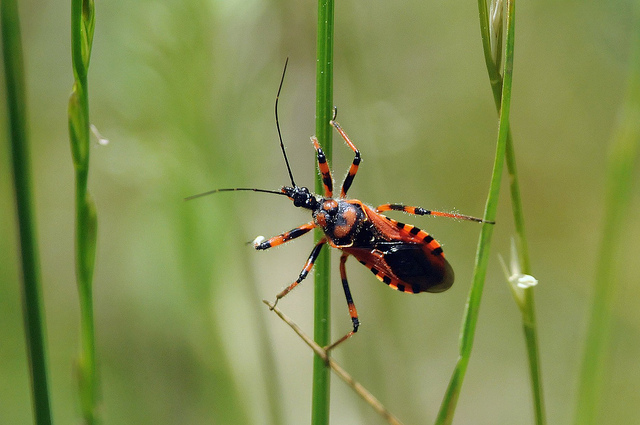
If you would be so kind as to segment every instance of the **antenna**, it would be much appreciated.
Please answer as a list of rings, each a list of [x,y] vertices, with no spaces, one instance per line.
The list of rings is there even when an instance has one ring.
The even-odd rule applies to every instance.
[[[250,191],[275,194],[287,196],[287,194],[283,192],[279,191],[270,190],[254,188],[225,188],[223,189],[217,189],[190,196],[185,198],[184,197],[185,201],[220,192],[239,191]]]
[[[283,142],[280,128],[279,124],[278,113],[278,104],[279,98],[283,84],[289,58],[287,57],[284,67],[281,79],[276,98],[275,103],[275,117],[278,134],[280,145],[284,158],[291,182],[293,187],[297,187],[294,181],[292,173]]]

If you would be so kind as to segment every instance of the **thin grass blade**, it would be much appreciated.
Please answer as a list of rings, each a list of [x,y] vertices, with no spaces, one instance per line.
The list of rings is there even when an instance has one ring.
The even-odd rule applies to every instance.
[[[52,423],[46,353],[46,329],[44,320],[40,271],[40,266],[31,189],[31,166],[28,145],[26,109],[25,81],[18,9],[16,0],[3,0],[0,4],[0,20],[8,118],[9,138],[17,219],[22,280],[23,314],[28,360],[30,371],[32,399],[35,422],[38,425],[48,425]]]
[[[452,423],[464,378],[470,358],[477,322],[481,298],[489,260],[489,250],[493,232],[493,225],[485,223],[482,228],[478,244],[472,285],[469,295],[460,336],[459,357],[439,411],[436,421],[438,425]],[[484,221],[495,221],[498,202],[507,141],[509,133],[509,121],[513,67],[515,16],[515,0],[507,0],[507,20],[506,45],[500,113],[498,138],[492,176],[484,216]]]
[[[333,101],[333,47],[334,25],[334,0],[318,0],[317,57],[316,82],[316,135],[330,164],[332,156],[332,129],[329,123],[332,117]],[[314,293],[314,341],[321,346],[330,345],[330,257],[329,250],[323,250],[317,260],[314,267],[315,288]],[[313,370],[312,399],[312,425],[325,425],[329,423],[330,398],[330,370],[323,359],[319,355],[314,355]],[[317,193],[322,193],[323,189],[321,176],[317,175],[315,187]],[[316,244],[323,236],[320,231],[316,230],[314,236]]]

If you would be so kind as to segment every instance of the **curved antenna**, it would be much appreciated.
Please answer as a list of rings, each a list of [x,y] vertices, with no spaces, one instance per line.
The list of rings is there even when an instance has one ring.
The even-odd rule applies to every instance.
[[[297,187],[294,181],[292,173],[283,142],[280,129],[278,115],[278,104],[279,98],[283,84],[289,58],[287,57],[284,67],[281,79],[276,98],[275,103],[275,117],[278,134],[280,142],[280,146],[283,154],[286,165],[290,178],[293,187]]]
[[[223,189],[217,189],[190,196],[183,199],[186,201],[201,197],[212,194],[220,192],[239,191],[250,191],[275,194],[287,196],[288,195],[280,191],[268,190],[264,189],[252,188],[227,188]]]

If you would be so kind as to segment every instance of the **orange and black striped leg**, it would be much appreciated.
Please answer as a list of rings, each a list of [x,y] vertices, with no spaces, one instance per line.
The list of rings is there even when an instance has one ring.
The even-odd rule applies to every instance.
[[[254,248],[258,250],[263,250],[268,249],[272,247],[277,246],[299,237],[307,233],[311,230],[317,226],[312,222],[311,222],[295,228],[289,231],[273,237],[269,239],[262,241],[258,241],[258,238],[254,243]]]
[[[358,170],[361,159],[360,152],[351,141],[345,132],[339,124],[335,120],[331,120],[330,123],[340,134],[349,147],[355,152],[355,156],[351,165],[349,171],[344,180],[342,184],[340,197],[345,199],[348,189],[349,189]]]
[[[377,207],[375,212],[380,212],[392,210],[395,211],[402,211],[410,214],[419,215],[428,215],[444,217],[464,220],[468,220],[483,223],[496,224],[492,221],[486,221],[481,218],[459,214],[453,213],[448,213],[436,211],[429,210],[419,207],[407,206],[400,204],[385,204]]]
[[[333,181],[332,177],[326,157],[321,147],[320,147],[318,139],[312,135],[311,140],[317,153],[317,160],[319,169],[321,173],[324,189],[324,196],[330,199],[333,195]]]
[[[349,254],[343,253],[340,259],[340,273],[343,287],[348,306],[350,316],[352,321],[353,330],[348,333],[341,338],[325,348],[327,352],[355,334],[357,332],[359,325],[359,321],[357,311],[353,301],[349,287],[347,278],[345,265],[348,255]]]
[[[326,243],[326,239],[322,238],[314,247],[297,280],[286,288],[281,292],[276,295],[276,299],[270,309],[273,310],[277,304],[279,300],[289,293],[293,289],[303,280],[305,279],[312,268],[322,248]]]

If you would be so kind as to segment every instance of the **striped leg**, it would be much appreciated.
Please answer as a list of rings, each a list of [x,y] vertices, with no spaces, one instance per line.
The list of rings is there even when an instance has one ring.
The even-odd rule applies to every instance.
[[[402,211],[410,214],[419,215],[428,215],[444,217],[464,220],[468,220],[483,223],[496,224],[492,221],[485,221],[481,218],[453,213],[448,213],[436,211],[429,210],[419,207],[407,206],[400,204],[385,204],[377,207],[375,212],[380,212],[392,210],[397,211]]]
[[[344,180],[341,189],[341,193],[340,197],[345,199],[348,189],[349,189],[358,170],[359,165],[361,161],[361,157],[359,151],[351,141],[345,132],[339,124],[335,120],[331,120],[330,123],[340,134],[349,147],[355,152],[355,156],[351,165],[349,171]]]
[[[349,287],[347,278],[345,265],[348,255],[349,254],[343,253],[340,259],[340,273],[343,287],[348,306],[349,311],[351,318],[353,326],[353,330],[349,332],[344,336],[324,349],[328,351],[334,348],[357,332],[359,325],[359,321],[357,311],[352,298]]]
[[[331,173],[327,162],[326,157],[321,147],[320,147],[318,139],[312,135],[311,140],[317,153],[317,160],[319,169],[321,173],[325,192],[325,197],[330,198],[333,196],[333,182]]]
[[[326,240],[327,239],[323,238],[316,244],[302,270],[299,275],[298,279],[293,283],[286,288],[281,292],[276,295],[276,299],[271,309],[272,311],[280,299],[286,295],[293,289],[303,280],[307,277],[308,274],[311,270],[320,252],[322,247],[326,244]]]
[[[254,244],[254,248],[258,250],[264,250],[272,247],[277,246],[299,237],[305,234],[317,226],[312,222],[311,222],[295,228],[289,231],[260,242],[256,241]]]

